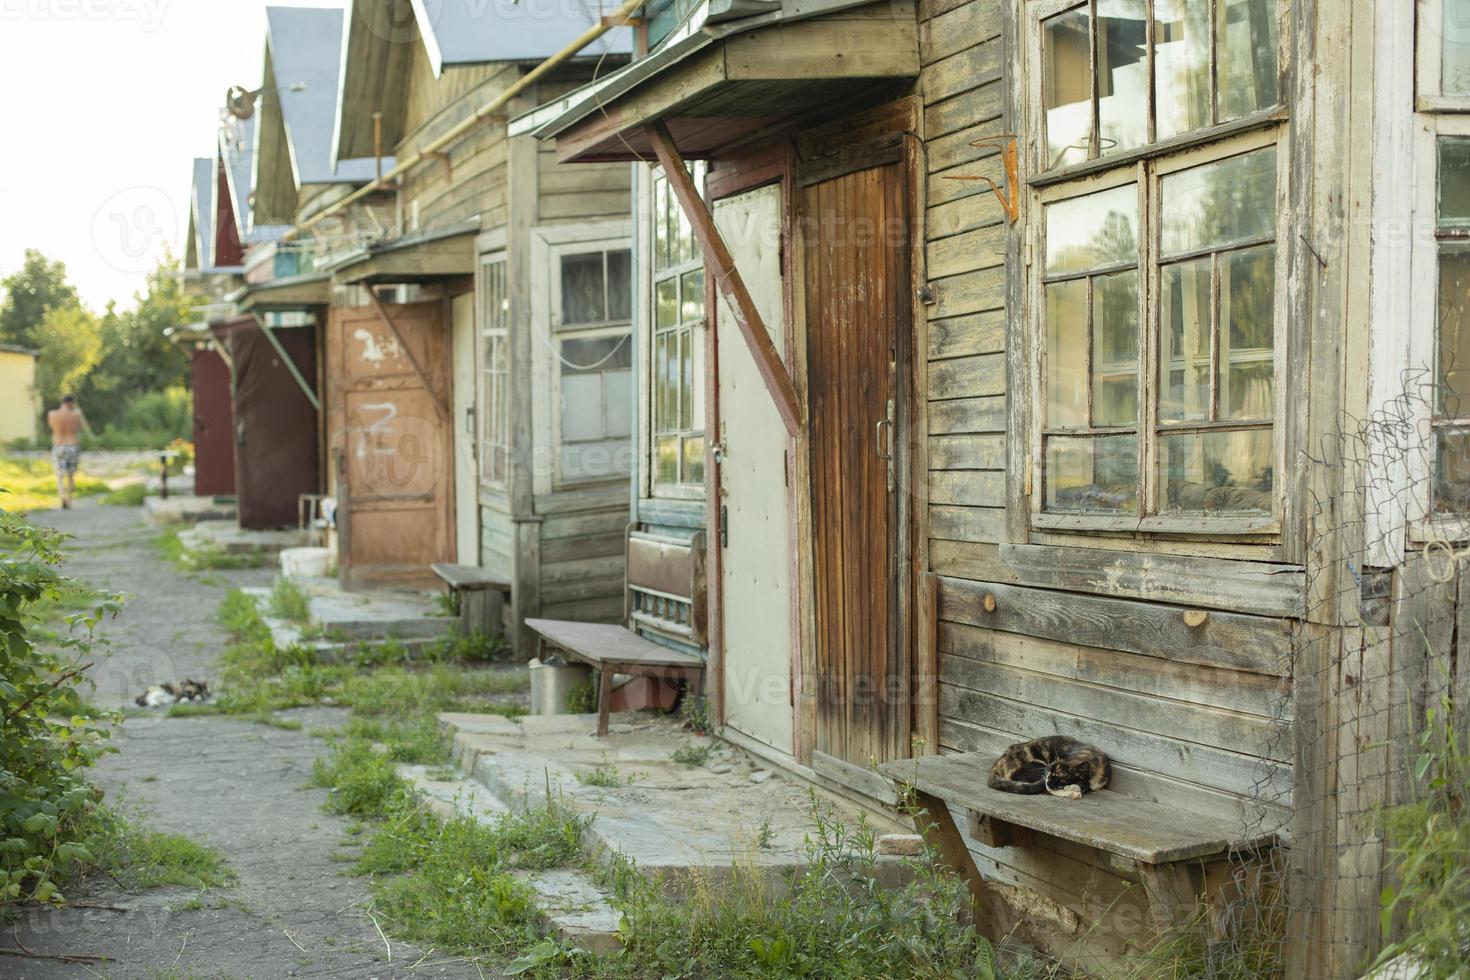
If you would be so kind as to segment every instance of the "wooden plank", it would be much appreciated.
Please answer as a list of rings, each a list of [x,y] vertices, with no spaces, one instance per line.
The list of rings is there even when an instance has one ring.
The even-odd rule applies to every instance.
[[[430,569],[452,589],[459,590],[488,590],[510,591],[510,584],[498,575],[482,567],[450,563],[433,563]]]
[[[1083,548],[1008,544],[1001,547],[1001,556],[1021,584],[1068,591],[1087,592],[1212,608],[1268,616],[1296,618],[1302,616],[1305,593],[1305,574],[1302,567],[1235,560],[1221,560]]]
[[[1002,24],[1002,14],[1000,0],[973,0],[932,17],[920,26],[920,50],[922,64],[929,65],[974,44],[1000,37]]]
[[[931,281],[937,301],[928,308],[930,318],[940,318],[1004,308],[1005,302],[1006,272],[1002,266]]]
[[[928,403],[928,432],[933,435],[980,433],[1003,433],[1005,429],[1005,396],[990,396],[932,401]]]
[[[1003,508],[1005,503],[1004,474],[997,471],[930,471],[929,476],[929,500],[931,504],[970,507]]]
[[[684,667],[702,669],[705,661],[695,655],[671,649],[642,638],[621,626],[535,618],[528,618],[525,624],[546,640],[595,665],[606,663],[655,667]]]
[[[897,782],[911,785],[927,796],[945,801],[949,806],[982,813],[1031,830],[1149,864],[1156,864],[1217,855],[1236,847],[1270,841],[1270,836],[1243,835],[1237,823],[1229,818],[1168,807],[1107,790],[1091,793],[1076,802],[1047,795],[1029,795],[1006,793],[990,789],[983,781],[994,757],[964,754],[924,758],[880,764],[880,772]]]
[[[929,277],[935,279],[994,267],[1004,264],[1007,229],[1001,222],[992,225],[945,238],[930,241],[926,249]]]
[[[930,562],[932,570],[938,575],[951,577],[993,582],[1012,582],[1012,573],[1000,558],[999,544],[949,541],[932,541],[930,549]],[[931,471],[931,479],[936,475],[942,471]],[[975,475],[976,471],[971,471],[962,475]]]
[[[897,807],[899,803],[898,795],[891,781],[885,778],[876,771],[862,767],[819,751],[813,751],[811,765],[813,771],[846,787],[890,807]]]
[[[691,225],[705,255],[707,269],[712,274],[717,288],[726,300],[758,370],[791,436],[800,436],[805,422],[800,400],[785,364],[780,356],[707,206],[689,174],[666,125],[656,121],[645,128],[672,189]]]
[[[915,822],[920,831],[939,853],[940,859],[964,880],[970,891],[975,912],[977,930],[988,935],[989,893],[943,797],[917,791],[916,798]]]
[[[1245,713],[1264,721],[1290,717],[1290,706],[1280,703],[1290,697],[1282,691],[1278,677],[1169,661],[1128,652],[1108,650],[953,623],[940,623],[939,644],[945,656],[1027,670],[1168,700],[1168,704],[1205,705]]]
[[[1005,352],[1006,319],[1004,310],[992,310],[946,319],[930,319],[928,323],[928,357],[932,360],[978,354]]]
[[[1290,665],[1292,627],[1288,621],[1213,611],[1200,626],[1187,626],[1181,608],[1129,600],[1057,592],[1005,584],[943,578],[940,591],[940,616],[945,620],[1028,635],[1144,654],[1163,659],[1277,675]],[[987,610],[986,597],[993,599],[994,610]]]
[[[444,391],[435,386],[430,376],[420,362],[413,346],[408,343],[405,335],[401,332],[379,296],[375,287],[369,287],[366,292],[380,320],[394,336],[426,393],[429,395],[441,419],[447,421],[451,416]]]
[[[998,395],[1005,394],[1004,358],[1002,354],[983,354],[974,356],[929,362],[928,396],[931,400]]]
[[[995,507],[946,506],[932,504],[928,509],[930,537],[939,540],[950,540],[998,542],[1002,539],[1004,531],[1004,509]]]
[[[933,103],[1001,77],[1002,69],[1002,47],[998,40],[989,40],[972,46],[924,67],[920,77],[920,87],[925,104]]]
[[[950,133],[1001,118],[1003,107],[1004,80],[996,80],[966,91],[944,100],[926,105],[924,111],[925,136],[931,140]]]
[[[931,437],[929,441],[929,469],[934,470],[961,469],[975,469],[998,470],[1004,466],[1004,437],[993,435],[949,435]]]

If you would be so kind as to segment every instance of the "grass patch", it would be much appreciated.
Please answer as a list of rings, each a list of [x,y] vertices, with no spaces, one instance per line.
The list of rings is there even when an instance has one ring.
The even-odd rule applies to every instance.
[[[181,570],[190,572],[217,569],[239,569],[263,567],[274,560],[274,556],[257,553],[232,553],[213,545],[187,549],[180,538],[181,528],[169,527],[161,531],[154,543],[160,555]]]
[[[272,616],[298,624],[308,623],[310,616],[310,596],[301,586],[286,576],[278,576],[275,581],[269,599],[268,607]]]
[[[674,762],[693,767],[702,766],[709,760],[712,750],[710,746],[686,742],[676,747],[669,758]]]
[[[145,482],[140,481],[122,485],[106,494],[102,499],[103,505],[116,506],[128,506],[135,507],[142,506],[145,500],[147,487]]]
[[[576,772],[575,777],[578,782],[584,785],[596,787],[617,787],[633,781],[633,776],[626,777],[614,766],[597,766],[592,770]]]
[[[181,836],[154,831],[143,827],[140,817],[126,815],[118,810],[98,806],[89,815],[84,840],[96,866],[108,872],[127,888],[137,890],[166,886],[184,886],[199,889],[225,886],[233,883],[236,877],[220,853],[212,848]]]
[[[0,509],[18,513],[59,508],[60,502],[56,489],[55,474],[48,458],[25,459],[0,455]],[[110,489],[105,481],[79,472],[76,479],[76,497],[83,497],[105,494]]]

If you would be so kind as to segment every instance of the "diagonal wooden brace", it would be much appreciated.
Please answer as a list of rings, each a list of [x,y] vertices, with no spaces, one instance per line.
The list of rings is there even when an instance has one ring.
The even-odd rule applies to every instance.
[[[441,419],[447,421],[450,417],[450,410],[442,394],[435,390],[431,377],[425,370],[393,320],[386,307],[373,286],[368,286],[366,291],[380,319],[397,340],[400,347],[416,375],[430,397]]]
[[[665,124],[661,121],[648,124],[646,130],[664,172],[701,246],[708,269],[720,293],[730,306],[743,339],[790,435],[796,437],[802,433],[803,413],[797,392],[785,364],[782,360],[706,204],[697,189]]]

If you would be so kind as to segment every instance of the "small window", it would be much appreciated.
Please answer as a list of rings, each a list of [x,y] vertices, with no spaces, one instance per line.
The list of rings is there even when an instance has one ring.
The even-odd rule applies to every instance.
[[[561,257],[561,314],[559,326],[563,328],[590,326],[631,320],[631,252],[627,249],[566,254]]]
[[[1277,0],[1096,0],[1092,5],[1079,5],[1040,21],[1044,170],[1070,166],[1125,152],[1270,109],[1280,104]]]
[[[510,452],[509,399],[509,304],[505,256],[485,258],[481,264],[479,284],[482,362],[482,416],[481,429],[483,478],[489,484],[503,485],[508,477]]]
[[[1439,263],[1436,352],[1437,374],[1432,423],[1434,434],[1433,514],[1460,517],[1470,514],[1470,137],[1449,137],[1438,140],[1438,184],[1437,231]]]
[[[652,184],[653,192],[652,356],[651,385],[653,430],[652,465],[655,485],[703,487],[705,472],[704,402],[705,314],[705,284],[703,262],[693,231],[664,176],[656,173]],[[695,184],[703,182],[703,163],[693,164]]]
[[[1440,58],[1439,93],[1446,96],[1470,96],[1470,0],[1442,0],[1437,22]]]

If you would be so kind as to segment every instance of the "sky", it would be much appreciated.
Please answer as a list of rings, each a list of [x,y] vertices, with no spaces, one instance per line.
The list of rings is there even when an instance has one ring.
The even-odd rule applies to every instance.
[[[187,228],[191,159],[212,154],[220,107],[229,85],[259,88],[263,64],[266,0],[0,0],[0,279],[19,269],[27,247],[64,262],[85,303],[100,313],[111,299],[126,309],[166,247],[181,257]],[[271,6],[342,7],[336,0],[271,0]]]

